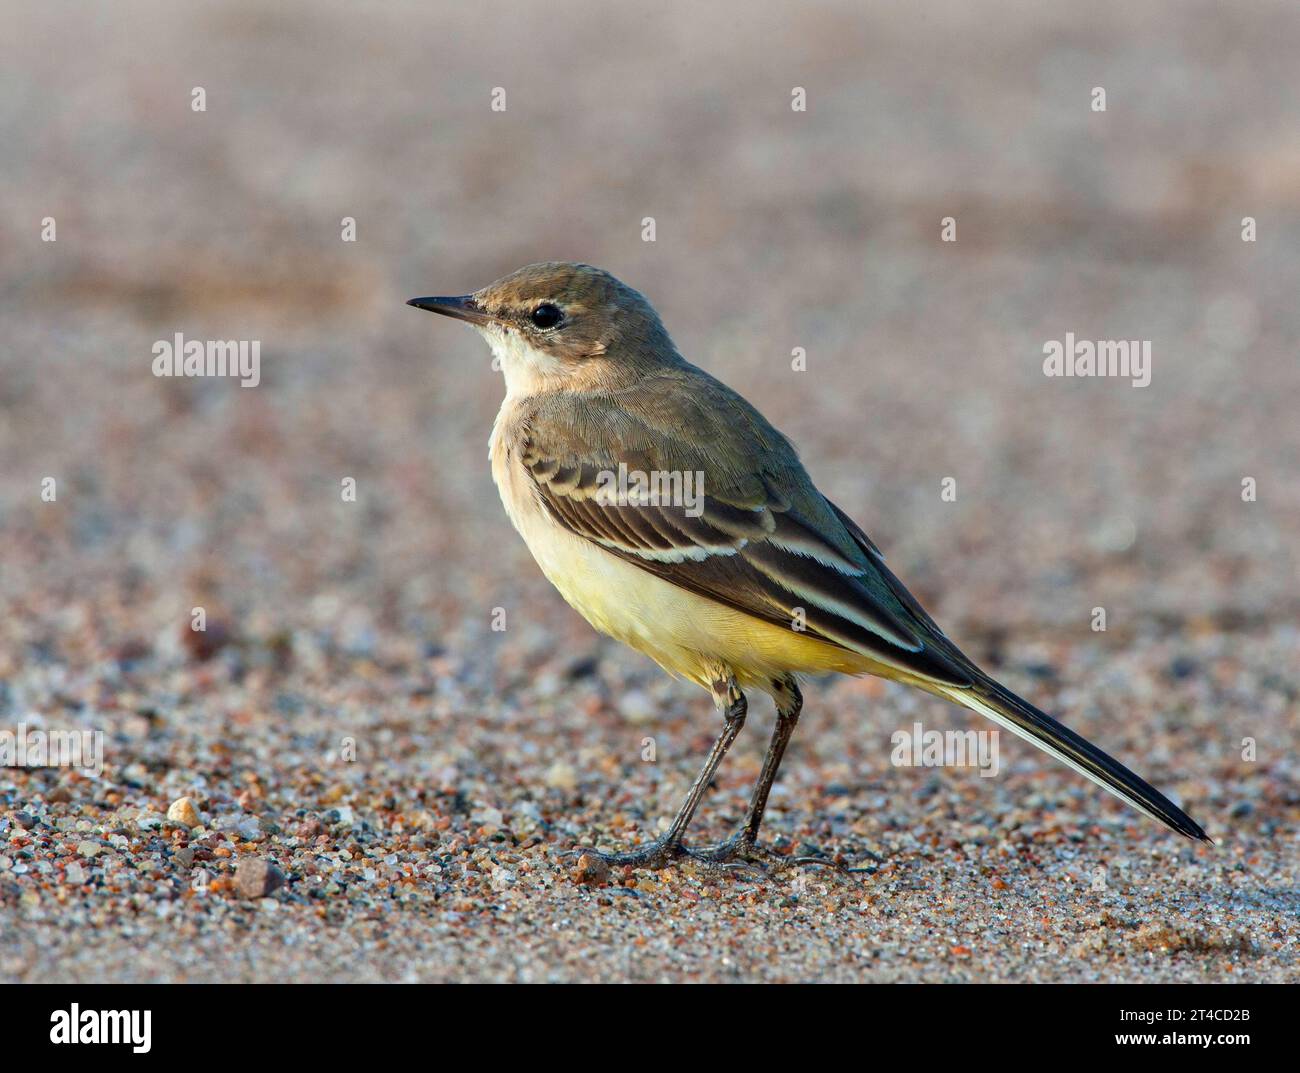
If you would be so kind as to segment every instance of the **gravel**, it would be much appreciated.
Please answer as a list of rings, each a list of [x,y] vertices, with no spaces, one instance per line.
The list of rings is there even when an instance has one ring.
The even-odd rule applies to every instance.
[[[0,289],[6,345],[0,350],[0,728],[102,732],[103,770],[0,768],[0,979],[7,981],[864,980],[878,981],[1296,980],[1300,928],[1298,615],[1300,324],[1300,173],[1293,135],[1300,26],[1287,5],[1218,10],[1108,2],[1077,11],[931,5],[871,12],[845,1],[805,12],[672,4],[663,14],[558,4],[496,20],[478,9],[427,19],[421,5],[190,5],[183,14],[126,4],[78,17],[31,5],[10,11],[0,48],[0,136],[7,148]],[[470,290],[530,260],[554,257],[601,263],[650,295],[686,354],[740,389],[793,437],[822,489],[862,523],[936,618],[988,670],[1133,766],[1205,824],[1216,846],[1183,842],[1018,741],[1002,739],[1000,775],[890,763],[896,730],[986,727],[941,702],[878,681],[814,680],[763,831],[778,853],[827,856],[850,869],[612,871],[580,848],[617,848],[655,838],[671,818],[718,730],[709,698],[591,632],[551,590],[504,519],[482,455],[502,387],[480,340],[402,305],[410,295]],[[1044,378],[1042,345],[1067,333],[1152,339],[1152,385]],[[261,340],[261,385],[152,376],[151,344],[174,335]],[[741,818],[774,717],[758,702],[690,832],[696,843],[727,838]],[[1087,106],[1098,79],[1109,89],[1106,114]],[[1244,214],[1259,218],[1259,242],[1239,241]],[[808,112],[790,112],[791,86],[808,88]],[[958,217],[958,243],[938,241],[944,216]],[[58,242],[38,241],[44,216],[58,218]],[[341,217],[357,219],[358,242],[340,242]],[[193,86],[207,88],[208,111],[190,111]],[[641,242],[642,217],[657,218],[658,241]]]

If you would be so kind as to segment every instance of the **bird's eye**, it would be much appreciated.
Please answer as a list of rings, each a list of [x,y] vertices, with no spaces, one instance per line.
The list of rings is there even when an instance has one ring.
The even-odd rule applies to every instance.
[[[535,308],[531,315],[531,321],[538,329],[550,329],[559,324],[563,316],[561,310],[552,303],[542,303]]]

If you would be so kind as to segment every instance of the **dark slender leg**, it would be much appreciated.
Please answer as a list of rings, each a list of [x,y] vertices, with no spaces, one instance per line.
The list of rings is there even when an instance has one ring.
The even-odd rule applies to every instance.
[[[599,853],[594,850],[584,849],[576,852],[593,854],[612,865],[636,865],[653,868],[663,867],[684,853],[682,838],[721,761],[744,725],[748,703],[732,677],[718,683],[713,693],[723,711],[724,726],[701,770],[667,832],[656,841],[640,849],[622,853]]]
[[[815,857],[783,857],[757,844],[757,837],[770,792],[802,708],[802,696],[793,676],[772,682],[776,702],[777,722],[741,830],[726,841],[715,846],[689,851],[692,856],[706,863],[719,865],[739,861],[770,865],[778,869],[797,864],[813,864],[839,868],[833,861]]]
[[[744,725],[747,713],[747,700],[732,681],[730,685],[731,698],[724,712],[724,728],[715,743],[701,771],[697,777],[664,838],[675,845],[679,843],[715,773],[718,766]]]
[[[742,839],[752,845],[756,840],[771,789],[789,741],[797,724],[803,703],[801,692],[793,678],[789,678],[779,683],[775,683],[777,719],[774,730],[758,781],[753,791],[741,835]]]

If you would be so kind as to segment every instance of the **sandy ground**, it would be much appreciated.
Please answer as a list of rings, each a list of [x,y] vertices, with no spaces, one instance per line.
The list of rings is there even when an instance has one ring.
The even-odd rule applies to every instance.
[[[660,6],[620,12],[562,3],[500,12],[401,5],[17,6],[0,41],[0,461],[0,729],[102,731],[104,771],[0,769],[0,980],[1295,980],[1300,929],[1297,600],[1300,202],[1300,17],[1291,4],[1014,6]],[[401,305],[415,294],[462,292],[542,258],[603,264],[652,298],[685,354],[740,389],[794,439],[823,490],[860,521],[951,635],[1008,683],[1135,767],[1205,823],[1217,846],[1191,846],[1015,740],[1001,739],[1002,773],[892,765],[890,735],[913,726],[984,729],[953,707],[873,681],[810,681],[805,714],[773,799],[766,835],[784,852],[820,852],[858,870],[722,876],[689,869],[582,876],[564,850],[652,838],[675,809],[717,730],[709,698],[596,635],[550,590],[503,517],[484,455],[502,384],[473,334]],[[151,346],[176,334],[261,341],[262,383],[154,378]],[[1152,340],[1152,384],[1045,378],[1042,346],[1064,336]],[[741,816],[772,718],[758,703],[697,822],[696,840],[724,838]],[[1242,216],[1258,220],[1258,242],[1241,242]],[[957,219],[957,243],[939,241],[944,216]]]

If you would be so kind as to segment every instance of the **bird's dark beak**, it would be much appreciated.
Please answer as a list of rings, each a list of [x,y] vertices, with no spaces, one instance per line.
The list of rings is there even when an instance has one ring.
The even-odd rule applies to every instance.
[[[426,297],[410,299],[407,305],[462,320],[474,324],[485,324],[491,322],[493,318],[477,304],[471,295],[451,297]]]

